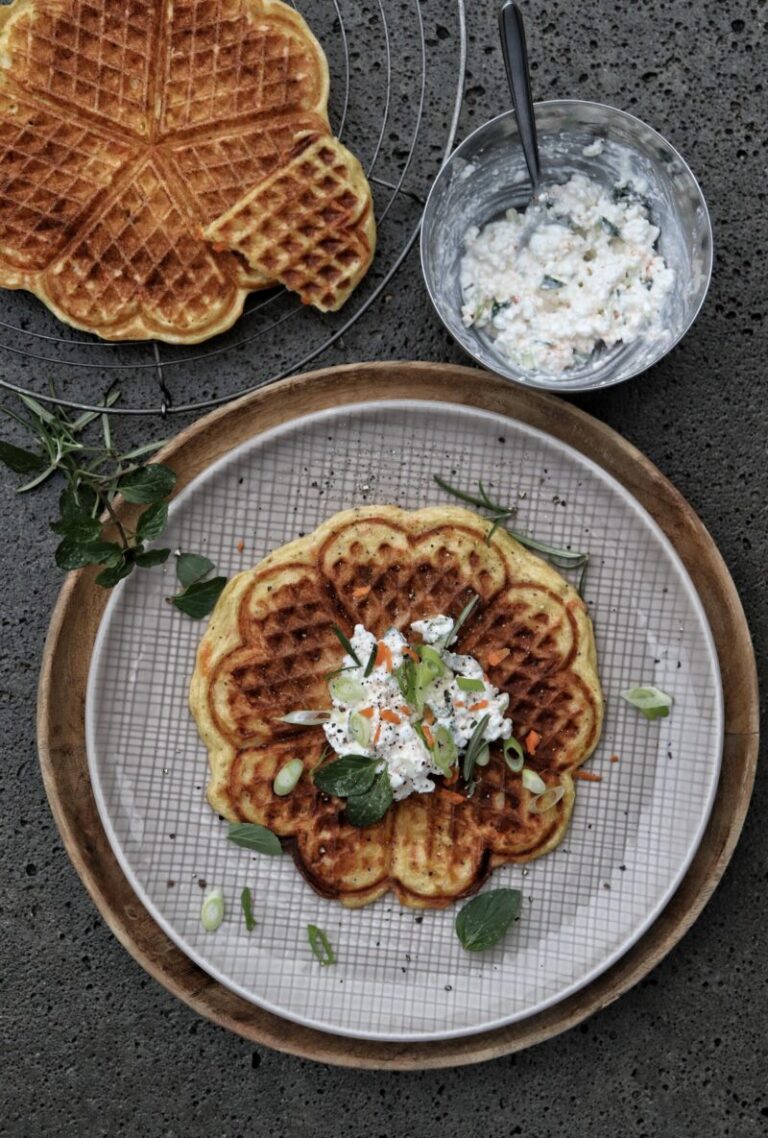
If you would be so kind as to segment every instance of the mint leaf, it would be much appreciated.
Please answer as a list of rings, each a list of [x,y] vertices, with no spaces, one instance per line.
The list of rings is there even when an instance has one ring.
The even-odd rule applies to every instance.
[[[15,473],[22,474],[31,474],[43,469],[45,465],[45,458],[41,455],[22,449],[4,441],[0,441],[0,460]]]
[[[118,484],[118,489],[128,503],[147,504],[158,502],[167,497],[172,490],[177,478],[175,472],[165,465],[158,463],[154,463],[138,469],[126,475]]]
[[[149,568],[164,563],[169,557],[171,552],[170,548],[162,548],[138,552],[133,557],[135,564],[143,568]]]
[[[231,823],[226,837],[235,844],[243,848],[270,855],[282,855],[282,846],[278,837],[266,827],[253,823]]]
[[[142,512],[137,522],[136,536],[141,541],[148,541],[159,537],[166,527],[168,515],[168,504],[164,502],[158,502]]]
[[[522,896],[521,891],[516,889],[496,889],[480,894],[467,903],[458,914],[455,923],[455,930],[460,941],[465,950],[475,952],[484,950],[494,945],[500,940],[519,913]]]
[[[322,792],[340,797],[347,797],[367,792],[372,787],[376,773],[376,768],[381,760],[359,755],[346,755],[315,769],[312,776],[315,784]]]
[[[210,614],[227,582],[227,577],[218,577],[205,581],[199,581],[189,586],[185,591],[170,598],[169,601],[179,610],[194,619],[200,619]]]
[[[134,565],[133,560],[123,559],[119,563],[104,570],[96,577],[96,583],[105,588],[112,588],[121,580],[126,577],[133,571]]]
[[[364,793],[348,797],[346,803],[346,818],[353,826],[362,827],[374,824],[382,818],[393,802],[393,794],[386,769],[376,776],[370,789]]]
[[[94,518],[88,516],[74,515],[68,515],[51,524],[52,531],[64,537],[69,538],[72,542],[82,544],[98,541],[101,534],[101,522]]]
[[[121,547],[116,543],[109,543],[97,541],[82,542],[66,537],[56,549],[55,557],[56,563],[60,568],[67,570],[74,570],[89,564],[102,564],[113,565],[122,559],[123,553]]]
[[[62,521],[74,518],[88,518],[94,515],[97,505],[97,495],[91,487],[82,484],[70,483],[61,493],[59,501],[59,508]]]
[[[177,556],[176,573],[180,582],[185,589],[206,577],[215,567],[214,563],[204,556],[191,553],[182,553]]]

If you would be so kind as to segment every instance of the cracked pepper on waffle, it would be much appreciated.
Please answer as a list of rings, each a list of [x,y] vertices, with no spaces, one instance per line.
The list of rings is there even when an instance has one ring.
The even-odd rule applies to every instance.
[[[509,862],[524,863],[555,849],[568,828],[575,797],[573,773],[592,753],[600,737],[603,709],[592,626],[582,599],[556,571],[499,529],[487,543],[488,521],[461,507],[445,507],[408,511],[389,506],[373,506],[337,513],[311,534],[277,549],[253,569],[238,574],[226,585],[199,647],[189,703],[210,757],[209,803],[223,818],[266,825],[290,848],[299,870],[318,893],[355,908],[392,890],[401,904],[417,908],[441,908],[476,890],[496,867]],[[329,707],[327,675],[339,666],[344,652],[332,628],[335,623],[349,636],[358,622],[380,638],[390,626],[405,632],[412,622],[442,613],[456,617],[473,593],[481,599],[462,628],[456,650],[477,658],[493,685],[510,696],[507,713],[519,739],[534,730],[542,738],[527,762],[550,788],[561,786],[565,793],[556,806],[542,814],[528,811],[532,795],[504,762],[499,744],[491,744],[491,762],[476,771],[477,790],[461,803],[441,793],[416,793],[394,803],[379,823],[358,829],[344,819],[344,801],[322,793],[311,780],[326,743],[322,727],[295,727],[278,718],[295,709]],[[304,761],[304,772],[291,795],[275,795],[272,781],[283,765],[297,756]]]
[[[63,321],[111,340],[154,338],[177,343],[198,343],[232,326],[250,291],[280,282],[323,312],[340,307],[364,275],[372,259],[376,237],[370,189],[358,160],[331,135],[327,112],[329,78],[325,55],[303,19],[280,0],[15,0],[0,11],[0,287],[30,289]]]

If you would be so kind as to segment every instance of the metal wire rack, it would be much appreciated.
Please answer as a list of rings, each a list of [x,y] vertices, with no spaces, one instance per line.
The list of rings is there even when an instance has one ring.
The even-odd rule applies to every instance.
[[[74,409],[97,410],[103,403],[105,385],[120,382],[122,398],[112,413],[169,415],[210,409],[307,366],[339,340],[382,294],[412,247],[419,231],[426,188],[454,143],[463,89],[466,53],[465,0],[290,0],[304,15],[326,51],[331,75],[331,121],[335,133],[360,157],[372,186],[378,231],[377,252],[369,274],[340,313],[321,315],[281,288],[252,294],[235,328],[202,345],[186,348],[151,342],[109,343],[61,325],[41,303],[27,292],[3,292],[0,345],[9,355],[0,387]]]

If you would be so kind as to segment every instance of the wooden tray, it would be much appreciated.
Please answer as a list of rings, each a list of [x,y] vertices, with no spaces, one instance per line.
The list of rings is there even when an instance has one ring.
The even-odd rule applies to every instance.
[[[702,843],[681,886],[653,926],[615,965],[582,990],[548,1010],[502,1029],[457,1039],[419,1044],[366,1041],[331,1035],[286,1021],[241,999],[202,971],[171,942],[142,906],[119,867],[100,822],[88,777],[84,722],[86,684],[92,650],[108,593],[93,585],[93,568],[69,574],[53,614],[45,650],[39,690],[38,735],[43,777],[50,804],[70,858],[107,923],[124,946],[153,977],[203,1015],[257,1043],[331,1064],[382,1069],[421,1069],[468,1064],[519,1050],[566,1030],[617,998],[651,970],[684,934],[705,906],[732,855],[749,802],[758,753],[758,703],[756,669],[750,634],[734,584],[713,541],[687,502],[644,456],[612,430],[581,411],[553,397],[514,386],[487,373],[465,367],[419,363],[373,363],[327,369],[286,380],[214,412],[175,438],[158,456],[178,472],[177,492],[234,446],[274,426],[310,412],[368,399],[407,398],[448,400],[504,414],[541,429],[589,456],[630,490],[662,527],[690,573],[707,613],[717,647],[725,696],[725,730],[723,764],[714,808]],[[121,516],[131,518],[137,509],[123,505]]]

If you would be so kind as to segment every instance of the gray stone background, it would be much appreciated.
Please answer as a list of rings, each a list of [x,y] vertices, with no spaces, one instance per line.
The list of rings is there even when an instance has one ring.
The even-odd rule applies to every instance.
[[[722,884],[690,933],[653,973],[622,999],[578,1028],[527,1052],[468,1069],[397,1075],[338,1070],[260,1049],[202,1020],[146,976],[108,931],[67,859],[49,812],[38,769],[34,727],[35,687],[47,622],[62,580],[51,562],[55,541],[46,524],[54,505],[54,488],[15,498],[15,477],[2,471],[0,492],[3,605],[1,802],[3,1072],[0,1135],[279,1136],[283,1138],[345,1134],[358,1138],[441,1135],[595,1136],[757,1138],[768,1133],[764,1027],[768,1016],[768,843],[766,778],[760,775],[744,834]],[[765,1],[627,0],[623,3],[552,0],[526,4],[537,97],[576,96],[615,104],[646,119],[680,148],[701,181],[714,218],[717,258],[712,290],[697,324],[671,356],[641,379],[578,402],[636,444],[668,475],[701,515],[729,565],[746,609],[767,686],[768,606],[766,307]],[[460,359],[427,304],[414,251],[380,303],[320,363],[373,358]],[[469,57],[460,136],[505,105],[502,65],[495,38],[494,2],[468,0]],[[134,420],[119,424],[120,440],[143,442],[157,424]]]

